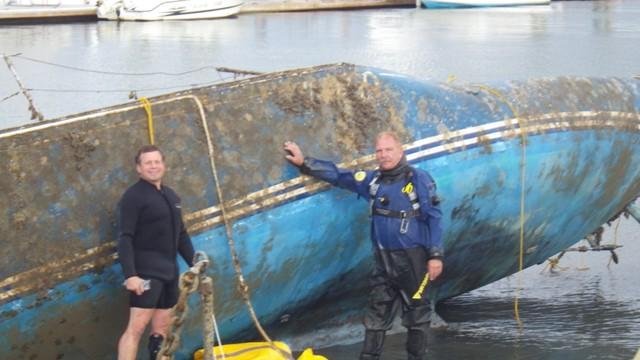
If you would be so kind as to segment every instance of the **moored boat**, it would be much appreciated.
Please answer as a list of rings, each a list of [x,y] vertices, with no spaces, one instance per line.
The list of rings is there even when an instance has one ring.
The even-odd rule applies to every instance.
[[[97,9],[97,15],[99,19],[114,20],[133,20],[142,21],[165,20],[186,20],[209,19],[230,17],[238,14],[243,3],[243,0],[155,0],[151,1],[147,0],[104,0],[99,5]]]
[[[520,257],[525,267],[537,264],[578,241],[619,212],[640,195],[640,81],[632,79],[566,77],[457,86],[419,81],[380,69],[341,64],[267,74],[234,82],[151,98],[155,142],[165,149],[169,170],[166,182],[181,195],[184,216],[196,248],[210,255],[217,317],[224,339],[235,338],[253,326],[235,286],[234,266],[229,255],[229,239],[235,244],[256,312],[263,324],[270,324],[327,294],[363,285],[371,265],[367,202],[301,174],[283,159],[282,141],[295,139],[309,155],[330,159],[352,168],[373,167],[372,137],[381,129],[400,132],[410,164],[430,171],[437,182],[444,216],[445,272],[440,283],[430,284],[426,295],[435,301],[458,295],[517,272]],[[0,209],[0,243],[5,253],[0,262],[0,359],[50,358],[52,353],[67,358],[110,358],[127,318],[127,299],[114,249],[116,203],[124,190],[137,179],[132,162],[134,150],[149,140],[148,114],[141,103],[130,103],[0,132]],[[179,358],[187,358],[201,343],[201,322],[195,302],[184,327]],[[230,226],[232,237],[227,239],[225,224]]]
[[[45,21],[50,22],[63,21],[96,20],[96,0],[60,0],[55,2],[43,0],[2,0],[0,3],[0,23],[14,23]]]

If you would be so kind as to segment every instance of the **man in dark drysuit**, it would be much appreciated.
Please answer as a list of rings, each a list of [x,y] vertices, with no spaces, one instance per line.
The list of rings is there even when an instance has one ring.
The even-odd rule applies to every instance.
[[[128,325],[118,344],[118,360],[135,360],[140,339],[147,325],[151,322],[151,336],[149,340],[150,359],[155,360],[170,323],[170,310],[177,302],[179,293],[178,284],[179,278],[177,258],[178,252],[189,266],[193,266],[194,248],[182,221],[180,199],[172,189],[162,183],[165,167],[163,155],[157,146],[149,145],[141,148],[135,157],[136,169],[141,179],[127,190],[120,201],[118,215],[118,256],[124,273],[126,289],[130,291],[130,311]]]
[[[288,153],[285,157],[302,172],[354,192],[370,201],[372,216],[371,235],[374,247],[375,267],[370,279],[372,289],[364,319],[365,337],[363,349],[360,355],[360,360],[380,359],[386,331],[390,329],[398,309],[402,307],[402,324],[408,331],[406,347],[409,360],[421,360],[426,358],[426,332],[431,317],[429,301],[425,297],[415,296],[426,275],[433,281],[441,274],[443,267],[443,249],[441,237],[441,213],[435,193],[435,183],[427,172],[409,166],[397,134],[390,132],[381,132],[376,139],[376,158],[379,168],[374,171],[354,171],[337,168],[332,162],[305,157],[296,143],[288,141],[283,146]]]

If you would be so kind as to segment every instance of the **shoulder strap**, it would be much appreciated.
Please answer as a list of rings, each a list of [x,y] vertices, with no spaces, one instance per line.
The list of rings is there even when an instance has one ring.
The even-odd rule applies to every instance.
[[[407,184],[403,187],[402,192],[406,194],[411,204],[413,210],[419,210],[420,206],[418,198],[415,187],[418,182],[416,178],[416,171],[413,167],[409,167],[410,169],[406,175],[407,180]]]
[[[379,189],[380,183],[379,185],[380,174],[379,172],[375,172],[373,177],[369,184],[369,193],[371,198],[375,197]]]
[[[369,184],[369,192],[370,196],[369,201],[370,216],[374,215],[373,214],[374,201],[380,186],[379,181],[380,177],[380,173],[376,172],[373,177]]]

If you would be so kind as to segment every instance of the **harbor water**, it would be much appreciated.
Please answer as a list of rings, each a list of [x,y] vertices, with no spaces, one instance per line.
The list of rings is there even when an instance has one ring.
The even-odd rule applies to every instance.
[[[289,13],[246,14],[230,19],[178,22],[98,22],[0,26],[0,54],[8,56],[24,86],[30,90],[36,109],[48,119],[130,101],[129,95],[150,96],[231,79],[230,73],[215,71],[216,66],[263,72],[341,62],[373,66],[427,80],[450,81],[460,84],[500,80],[570,75],[632,77],[640,74],[640,1],[555,1],[549,6],[510,8],[449,10],[383,9]],[[616,253],[620,263],[614,264],[608,252],[566,253],[553,273],[544,264],[439,304],[438,311],[449,327],[430,332],[429,359],[632,359],[640,345],[640,238],[640,224],[623,217],[606,227],[604,242],[624,245]],[[295,344],[312,344],[330,359],[356,359],[363,330],[357,321],[337,325],[329,320],[307,336],[288,339]],[[8,67],[0,66],[0,128],[7,128],[31,123],[28,105]],[[404,359],[404,335],[400,332],[388,336],[383,359]],[[517,296],[521,327],[514,318],[514,302]]]
[[[632,359],[640,344],[640,280],[638,274],[640,267],[635,258],[640,248],[640,225],[631,220],[622,219],[606,229],[603,243],[624,245],[616,253],[619,257],[619,264],[614,264],[608,252],[588,253],[575,252],[564,255],[555,271],[550,272],[547,263],[529,268],[523,272],[439,304],[438,313],[448,323],[445,329],[431,329],[429,336],[429,359],[442,360],[446,359],[521,360],[558,359],[569,360]],[[400,332],[387,337],[383,359],[406,359],[404,350],[405,334]],[[320,353],[331,359],[356,359],[361,347],[359,343],[322,349]],[[359,340],[354,338],[363,334],[355,322],[337,341],[344,344]],[[515,319],[514,304],[517,296],[520,326]]]

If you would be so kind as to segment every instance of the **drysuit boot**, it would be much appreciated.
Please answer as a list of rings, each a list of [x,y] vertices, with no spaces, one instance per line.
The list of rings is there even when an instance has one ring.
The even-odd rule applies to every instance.
[[[148,348],[150,356],[149,360],[156,360],[158,354],[161,348],[162,343],[164,339],[162,335],[157,334],[153,334],[149,337]]]
[[[366,329],[364,343],[362,351],[360,355],[360,360],[376,360],[380,359],[382,351],[385,338],[385,331],[367,330]]]
[[[409,329],[407,335],[406,349],[408,354],[408,360],[426,360],[427,340],[426,333],[420,329]]]

